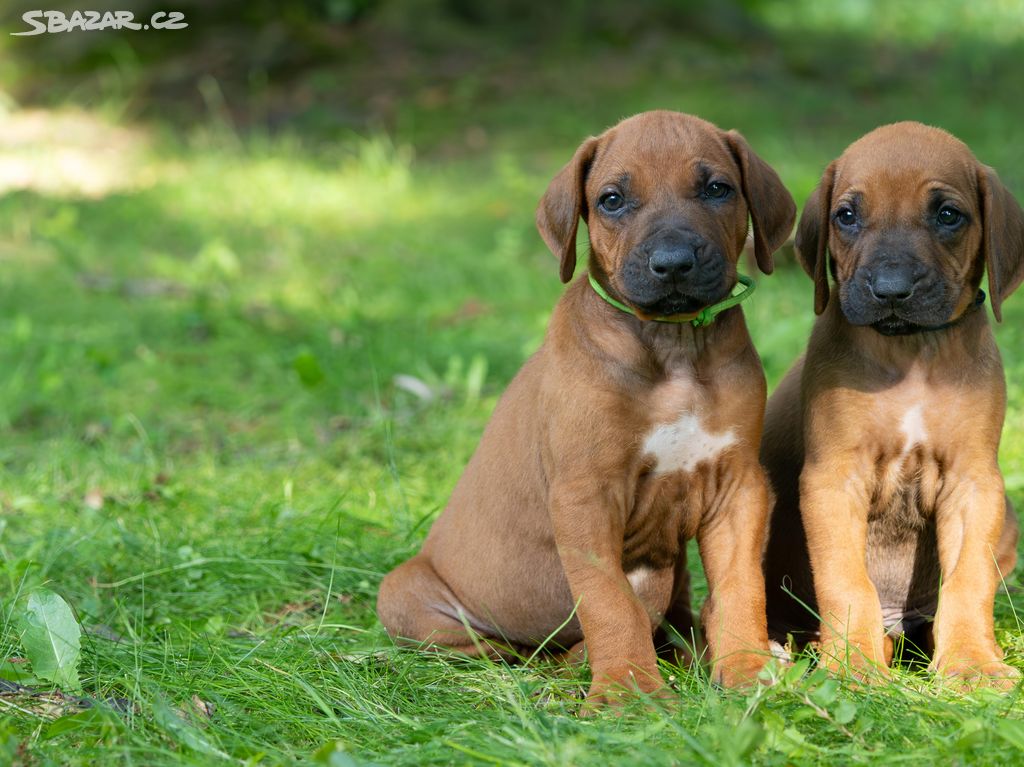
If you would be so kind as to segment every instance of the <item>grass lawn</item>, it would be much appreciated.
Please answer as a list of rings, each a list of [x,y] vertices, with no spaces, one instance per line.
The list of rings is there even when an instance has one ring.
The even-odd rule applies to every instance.
[[[533,229],[533,209],[547,182],[582,139],[630,113],[656,107],[686,110],[744,132],[802,203],[826,163],[865,130],[896,119],[916,118],[952,129],[1024,197],[1024,102],[1019,98],[1020,42],[974,37],[974,26],[953,46],[845,37],[821,19],[815,46],[803,46],[801,27],[781,16],[778,42],[739,49],[664,38],[626,56],[612,45],[583,47],[524,62],[509,85],[510,60],[410,93],[388,130],[319,135],[239,133],[216,121],[173,133],[163,121],[118,128],[138,138],[108,187],[85,195],[55,185],[8,191],[0,202],[0,676],[46,690],[24,662],[15,620],[25,595],[44,584],[70,602],[84,630],[80,674],[85,696],[110,702],[84,711],[54,695],[0,694],[0,764],[48,765],[281,764],[788,764],[1010,764],[1024,761],[1024,700],[1020,693],[955,695],[921,672],[898,671],[886,687],[852,690],[800,665],[753,694],[723,692],[693,673],[665,667],[679,693],[678,705],[580,720],[575,714],[588,681],[585,671],[428,658],[394,648],[373,615],[376,587],[385,572],[415,551],[458,477],[502,389],[541,340],[548,315],[561,290],[554,261]],[[744,309],[772,386],[803,347],[812,319],[812,283],[793,264],[783,264]],[[1024,509],[1024,294],[1008,300],[997,335],[1006,365],[1010,400],[1000,459],[1011,497]],[[997,634],[1012,664],[1024,669],[1024,631],[1014,610],[1021,583],[1015,574],[996,603]],[[2,152],[54,163],[64,131],[46,141]]]

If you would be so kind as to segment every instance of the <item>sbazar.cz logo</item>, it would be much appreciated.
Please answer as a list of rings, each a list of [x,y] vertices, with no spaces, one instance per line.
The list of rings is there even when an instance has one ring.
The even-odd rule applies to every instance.
[[[27,31],[9,33],[15,36],[28,36],[49,33],[80,31],[98,31],[110,29],[145,30],[179,30],[187,27],[183,13],[176,11],[165,12],[161,11],[154,12],[146,21],[136,21],[134,13],[130,11],[73,11],[70,16],[61,11],[49,10],[34,10],[23,13],[22,20],[31,28]]]

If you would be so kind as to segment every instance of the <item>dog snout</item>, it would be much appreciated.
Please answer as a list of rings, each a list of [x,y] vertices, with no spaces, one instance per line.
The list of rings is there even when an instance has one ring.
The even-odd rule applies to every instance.
[[[647,254],[647,264],[650,271],[659,282],[673,283],[688,277],[697,265],[705,244],[704,240],[690,232],[680,231],[671,231],[649,241],[644,249]]]
[[[912,269],[906,266],[897,264],[883,264],[872,271],[867,283],[868,289],[876,300],[883,303],[896,303],[905,301],[913,295],[918,280]]]
[[[696,266],[697,256],[694,247],[656,247],[649,257],[648,264],[651,271],[659,280],[670,281],[686,275]]]

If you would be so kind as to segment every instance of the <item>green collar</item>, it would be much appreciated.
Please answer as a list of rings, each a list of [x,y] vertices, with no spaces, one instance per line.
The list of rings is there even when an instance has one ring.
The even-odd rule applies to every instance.
[[[649,319],[656,322],[679,323],[689,322],[696,328],[705,327],[713,323],[716,316],[724,311],[737,305],[744,301],[752,295],[756,287],[754,280],[744,275],[737,275],[737,282],[728,298],[711,305],[695,313],[655,317]],[[591,274],[588,274],[588,280],[595,292],[608,303],[622,311],[635,316],[639,316],[635,310],[610,296]]]

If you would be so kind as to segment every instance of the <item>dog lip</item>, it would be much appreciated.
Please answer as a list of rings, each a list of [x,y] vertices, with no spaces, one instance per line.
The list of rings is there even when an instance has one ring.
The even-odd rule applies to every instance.
[[[897,335],[906,334],[914,331],[918,326],[911,322],[894,314],[890,314],[882,319],[869,323],[871,328],[884,335]]]
[[[634,305],[648,314],[669,315],[696,312],[702,309],[710,303],[694,297],[675,292],[651,301],[633,301]]]
[[[712,295],[704,296],[698,296],[676,289],[652,299],[643,299],[627,297],[628,301],[646,314],[668,316],[676,314],[695,313],[723,299],[724,295],[716,297]]]

